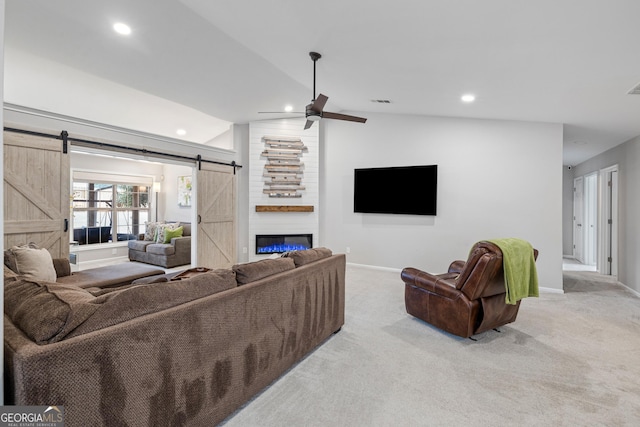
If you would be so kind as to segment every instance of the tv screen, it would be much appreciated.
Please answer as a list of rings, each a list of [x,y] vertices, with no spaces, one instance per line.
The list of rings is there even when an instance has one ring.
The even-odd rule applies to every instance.
[[[355,169],[354,176],[354,212],[367,213],[426,215],[436,215],[437,197],[437,165],[393,167],[377,168]]]

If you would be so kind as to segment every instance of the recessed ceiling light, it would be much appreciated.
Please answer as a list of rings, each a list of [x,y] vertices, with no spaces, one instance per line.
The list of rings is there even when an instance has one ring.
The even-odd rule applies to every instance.
[[[177,129],[176,133],[181,136],[187,135],[186,134],[186,130],[182,129]]]
[[[293,106],[289,105],[287,105],[284,107],[284,111],[286,112],[290,112],[293,111]]]
[[[113,25],[113,29],[119,34],[124,35],[130,35],[131,33],[131,28],[127,25],[123,23],[119,22]]]
[[[475,95],[471,94],[466,94],[461,97],[461,100],[466,103],[470,103],[475,101]]]

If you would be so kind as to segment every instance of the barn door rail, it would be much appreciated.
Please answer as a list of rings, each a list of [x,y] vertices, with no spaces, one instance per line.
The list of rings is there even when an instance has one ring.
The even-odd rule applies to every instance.
[[[202,158],[199,154],[194,157],[187,156],[142,148],[132,147],[98,141],[94,141],[85,139],[70,137],[67,131],[61,131],[60,135],[50,134],[22,129],[8,127],[4,127],[4,131],[31,135],[54,139],[58,139],[63,141],[63,150],[66,154],[68,144],[89,147],[96,147],[112,151],[140,154],[147,156],[184,160],[190,161],[198,164],[198,169],[201,169],[201,163],[208,163],[233,167],[234,175],[237,168],[242,168],[242,165],[237,164],[235,161],[227,162]]]

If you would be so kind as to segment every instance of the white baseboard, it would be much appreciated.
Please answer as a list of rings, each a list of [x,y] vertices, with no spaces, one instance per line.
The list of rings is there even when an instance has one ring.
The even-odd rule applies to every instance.
[[[631,288],[623,283],[618,281],[618,283],[624,287],[636,296],[639,297],[640,297],[640,292],[637,291]]]
[[[560,294],[564,294],[565,293],[563,289],[550,288],[544,287],[539,287],[539,292],[550,293]]]
[[[368,269],[382,271],[390,272],[394,272],[400,274],[402,269],[393,268],[376,266],[361,264],[351,263],[347,263],[347,265],[355,267]],[[549,293],[564,294],[564,290],[562,289],[551,288],[543,287],[539,287],[539,291],[542,292]]]
[[[395,272],[399,274],[401,273],[402,269],[386,267],[375,266],[371,265],[361,264],[351,263],[347,262],[347,265],[351,266],[356,267],[374,270],[390,272]]]

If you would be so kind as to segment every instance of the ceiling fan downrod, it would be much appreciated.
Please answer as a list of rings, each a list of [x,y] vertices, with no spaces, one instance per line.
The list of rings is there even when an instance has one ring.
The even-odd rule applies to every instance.
[[[316,52],[309,52],[309,54],[313,62],[313,97],[312,102],[316,100],[316,64],[317,60],[321,58],[321,54],[320,54]]]

